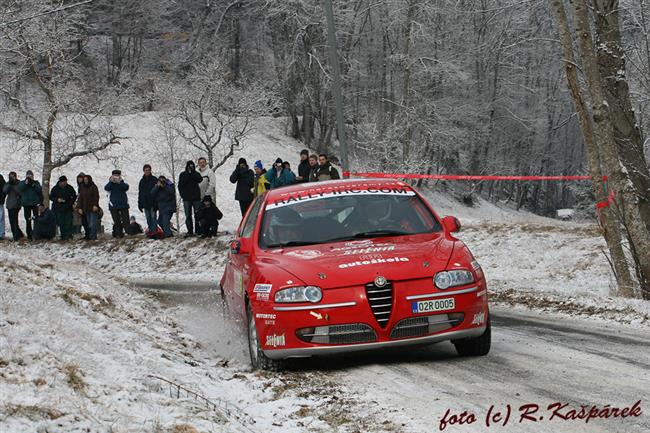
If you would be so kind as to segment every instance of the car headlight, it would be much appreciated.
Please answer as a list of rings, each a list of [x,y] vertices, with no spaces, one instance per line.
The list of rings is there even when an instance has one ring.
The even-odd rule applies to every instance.
[[[451,287],[461,286],[473,283],[474,279],[473,275],[470,271],[464,270],[453,270],[449,271],[443,271],[436,274],[433,280],[436,287],[442,290],[447,289]]]
[[[302,287],[295,287],[279,290],[275,295],[275,303],[291,303],[306,302],[317,303],[321,301],[322,297],[322,292],[319,287],[311,286],[306,286]]]

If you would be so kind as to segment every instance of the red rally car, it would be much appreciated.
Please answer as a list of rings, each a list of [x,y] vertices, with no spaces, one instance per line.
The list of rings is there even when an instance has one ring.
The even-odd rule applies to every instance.
[[[301,184],[272,190],[257,198],[250,207],[231,243],[228,261],[220,283],[222,298],[229,313],[247,324],[251,362],[254,368],[279,369],[283,359],[334,354],[372,349],[427,344],[450,339],[461,356],[479,356],[489,353],[491,339],[486,282],[482,269],[463,242],[451,235],[461,227],[456,218],[448,216],[441,220],[418,192],[402,181],[354,179]]]

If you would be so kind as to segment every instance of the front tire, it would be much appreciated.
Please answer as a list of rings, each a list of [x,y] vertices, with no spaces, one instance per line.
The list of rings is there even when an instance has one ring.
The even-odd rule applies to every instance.
[[[489,353],[491,346],[491,327],[489,319],[487,325],[485,332],[480,337],[469,338],[458,340],[453,340],[452,343],[454,344],[459,355],[464,357],[483,356],[487,355]]]
[[[246,304],[247,320],[247,326],[248,344],[251,363],[253,369],[258,369],[272,371],[279,371],[282,369],[283,365],[282,361],[268,358],[264,353],[261,348],[253,314],[249,303]]]

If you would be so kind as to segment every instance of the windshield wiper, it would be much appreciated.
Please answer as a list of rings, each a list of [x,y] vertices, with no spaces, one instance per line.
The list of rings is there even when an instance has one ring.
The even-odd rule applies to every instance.
[[[356,238],[358,239],[380,237],[394,236],[409,235],[410,233],[402,231],[394,230],[376,230],[372,231],[360,232],[351,236],[351,238]]]
[[[291,247],[298,246],[304,246],[318,244],[323,242],[315,241],[289,241],[291,242],[281,243],[271,244],[266,246],[268,248]]]

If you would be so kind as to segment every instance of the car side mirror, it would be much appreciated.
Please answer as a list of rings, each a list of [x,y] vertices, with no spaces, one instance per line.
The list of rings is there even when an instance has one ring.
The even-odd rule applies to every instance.
[[[251,239],[241,238],[240,239],[232,240],[230,243],[230,250],[232,254],[241,255],[250,253],[251,245]]]
[[[452,233],[460,231],[461,227],[461,223],[460,222],[456,217],[452,216],[445,216],[442,221],[444,226],[446,230]]]

